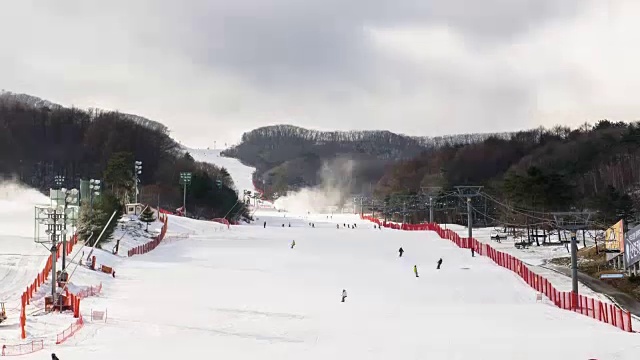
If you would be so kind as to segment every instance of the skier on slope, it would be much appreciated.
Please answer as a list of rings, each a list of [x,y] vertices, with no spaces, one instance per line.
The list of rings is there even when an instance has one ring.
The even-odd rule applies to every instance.
[[[292,250],[295,246],[296,244],[294,239],[291,244],[291,248]]]
[[[54,354],[56,353],[52,353],[51,355],[51,359],[54,360],[59,360],[59,358]]]
[[[475,257],[475,251],[473,247],[471,247],[471,251],[472,257]]]
[[[266,228],[266,221],[264,221],[263,227]]]
[[[441,266],[443,260],[441,259],[443,258],[440,258],[437,263],[437,269],[439,270]]]
[[[401,246],[398,251],[399,251],[399,257],[403,257],[402,256],[404,252],[403,248]]]
[[[347,298],[347,293],[345,289],[343,289],[342,292],[342,298],[341,302],[345,302],[346,296]]]
[[[419,277],[417,267],[417,265],[414,265],[414,268],[413,268],[416,278]]]

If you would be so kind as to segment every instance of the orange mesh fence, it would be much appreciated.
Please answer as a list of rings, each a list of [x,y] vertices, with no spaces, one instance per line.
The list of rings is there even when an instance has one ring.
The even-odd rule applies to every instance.
[[[1,356],[15,356],[24,355],[36,352],[44,348],[44,340],[34,340],[29,343],[13,345],[2,345]]]
[[[632,322],[631,313],[612,304],[605,303],[595,299],[569,292],[558,291],[547,279],[531,271],[522,261],[511,255],[496,250],[489,245],[480,242],[474,238],[462,238],[454,231],[442,228],[437,224],[401,224],[385,222],[371,216],[364,215],[362,219],[370,221],[387,228],[412,231],[420,230],[425,231],[434,231],[442,238],[454,242],[458,247],[468,249],[473,248],[476,253],[489,257],[497,264],[508,269],[517,274],[530,286],[550,299],[557,307],[579,313],[605,323],[615,326],[624,331],[632,332]]]
[[[159,219],[163,222],[163,226],[162,226],[160,234],[152,240],[144,244],[131,249],[128,252],[128,256],[130,257],[134,255],[144,254],[149,252],[157,247],[161,242],[164,238],[166,234],[168,225],[168,218],[165,214],[160,213]]]
[[[47,279],[52,269],[52,256],[50,255],[47,260],[44,269],[39,273],[31,284],[27,286],[26,290],[22,295],[22,305],[20,321],[21,338],[26,339],[25,325],[26,326],[25,306],[29,305],[34,295]],[[67,255],[71,253],[74,247],[78,242],[78,237],[75,233],[67,242],[66,249],[63,245],[58,247],[56,255],[56,260],[62,256],[62,252],[65,251]]]
[[[60,344],[67,340],[71,337],[84,326],[84,322],[82,317],[80,316],[76,322],[72,324],[66,329],[57,335],[56,344]]]

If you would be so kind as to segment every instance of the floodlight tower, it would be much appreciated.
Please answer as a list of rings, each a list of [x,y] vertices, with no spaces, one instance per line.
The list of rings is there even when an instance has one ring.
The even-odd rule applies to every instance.
[[[142,174],[142,161],[135,161],[134,166],[134,172],[135,192],[135,203],[138,203],[138,196],[139,192],[138,187],[140,180],[138,176]]]
[[[94,197],[98,196],[100,195],[101,185],[101,180],[95,179],[90,179],[90,183],[89,181],[90,187],[89,186],[90,194],[90,212],[92,216],[93,210],[93,203]]]
[[[67,215],[68,207],[71,203],[74,205],[78,203],[78,198],[79,192],[76,188],[68,190],[62,187],[61,191],[64,195],[63,220],[62,240],[63,244],[62,259],[62,271],[66,270],[66,263],[67,241],[67,222],[68,218]]]

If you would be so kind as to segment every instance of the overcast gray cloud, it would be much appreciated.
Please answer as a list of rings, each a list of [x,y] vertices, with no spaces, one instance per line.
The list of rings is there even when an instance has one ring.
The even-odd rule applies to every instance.
[[[640,109],[632,95],[640,90],[640,75],[636,69],[640,54],[635,49],[640,32],[636,21],[640,8],[634,0],[434,0],[398,1],[388,0],[316,1],[284,0],[188,1],[8,0],[0,2],[0,30],[3,42],[0,52],[0,87],[11,91],[26,92],[68,105],[111,108],[142,115],[169,125],[177,138],[196,147],[237,141],[241,133],[258,126],[283,122],[322,129],[357,129],[374,128],[423,135],[512,130],[559,123],[576,124],[606,117],[616,120],[634,120]]]

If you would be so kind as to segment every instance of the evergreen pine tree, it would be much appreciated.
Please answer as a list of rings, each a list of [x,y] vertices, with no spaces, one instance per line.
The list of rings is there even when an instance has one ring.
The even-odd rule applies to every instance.
[[[156,220],[154,212],[148,205],[141,214],[139,218],[139,220],[146,223],[147,227],[146,228],[147,233],[149,224],[150,223]]]

